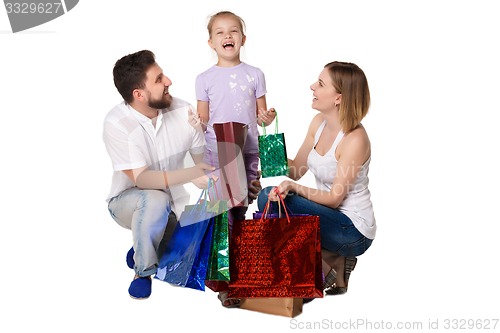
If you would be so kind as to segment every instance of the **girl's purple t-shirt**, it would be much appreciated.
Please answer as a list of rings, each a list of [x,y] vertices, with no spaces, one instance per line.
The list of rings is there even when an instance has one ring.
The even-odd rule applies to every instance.
[[[266,94],[266,88],[265,77],[262,71],[258,68],[254,67],[242,62],[238,65],[233,67],[222,67],[214,66],[197,76],[195,85],[196,89],[196,100],[209,102],[209,126],[215,123],[236,122],[250,124],[247,138],[244,149],[245,153],[258,153],[258,137],[259,133],[257,129],[256,118],[256,100]],[[205,136],[207,143],[207,147],[211,152],[216,152],[216,139],[215,134],[212,128],[208,127]]]

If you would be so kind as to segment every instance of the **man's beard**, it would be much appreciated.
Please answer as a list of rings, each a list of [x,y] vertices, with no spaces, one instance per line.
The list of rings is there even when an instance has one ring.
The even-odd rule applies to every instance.
[[[158,100],[153,100],[149,99],[148,104],[149,107],[156,109],[163,109],[167,108],[171,105],[172,99],[171,95],[164,95],[162,99]]]

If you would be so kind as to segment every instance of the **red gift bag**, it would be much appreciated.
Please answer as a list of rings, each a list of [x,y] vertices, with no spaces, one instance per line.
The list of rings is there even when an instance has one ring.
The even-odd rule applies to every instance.
[[[319,298],[323,297],[323,280],[320,237],[319,216],[307,215],[291,215],[286,212],[286,217],[266,217],[265,211],[261,218],[234,222],[230,244],[230,276],[228,296],[234,298],[268,297]]]
[[[228,208],[240,206],[248,206],[248,188],[245,165],[243,155],[243,149],[246,140],[248,128],[245,124],[234,122],[229,122],[225,123],[217,123],[213,124],[213,128],[216,135],[218,157],[222,180],[222,199],[228,201]]]

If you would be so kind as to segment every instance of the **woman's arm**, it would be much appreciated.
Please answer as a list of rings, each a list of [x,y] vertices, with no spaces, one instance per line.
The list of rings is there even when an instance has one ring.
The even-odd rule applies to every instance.
[[[288,159],[289,173],[289,178],[294,180],[298,180],[308,171],[307,160],[308,156],[314,145],[314,136],[318,128],[322,121],[323,117],[319,114],[313,118],[310,124],[305,138],[294,159]]]
[[[336,209],[342,202],[346,195],[357,179],[360,169],[370,156],[370,143],[367,135],[363,127],[361,126],[346,135],[337,148],[336,156],[338,161],[336,173],[326,205]]]
[[[292,181],[283,181],[278,187],[278,193],[282,196],[286,196],[289,192],[293,192],[307,199],[332,208],[336,208],[341,204],[349,190],[356,180],[359,171],[362,166],[370,156],[370,144],[365,131],[361,127],[346,135],[337,149],[337,157],[338,163],[335,177],[330,191],[323,191],[298,184]],[[270,194],[270,200],[277,200],[277,193]]]

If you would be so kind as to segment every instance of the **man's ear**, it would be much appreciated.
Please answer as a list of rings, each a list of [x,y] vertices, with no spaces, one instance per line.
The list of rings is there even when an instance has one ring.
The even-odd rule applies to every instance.
[[[142,100],[144,96],[142,90],[140,89],[134,89],[132,94],[134,99],[137,100]]]

